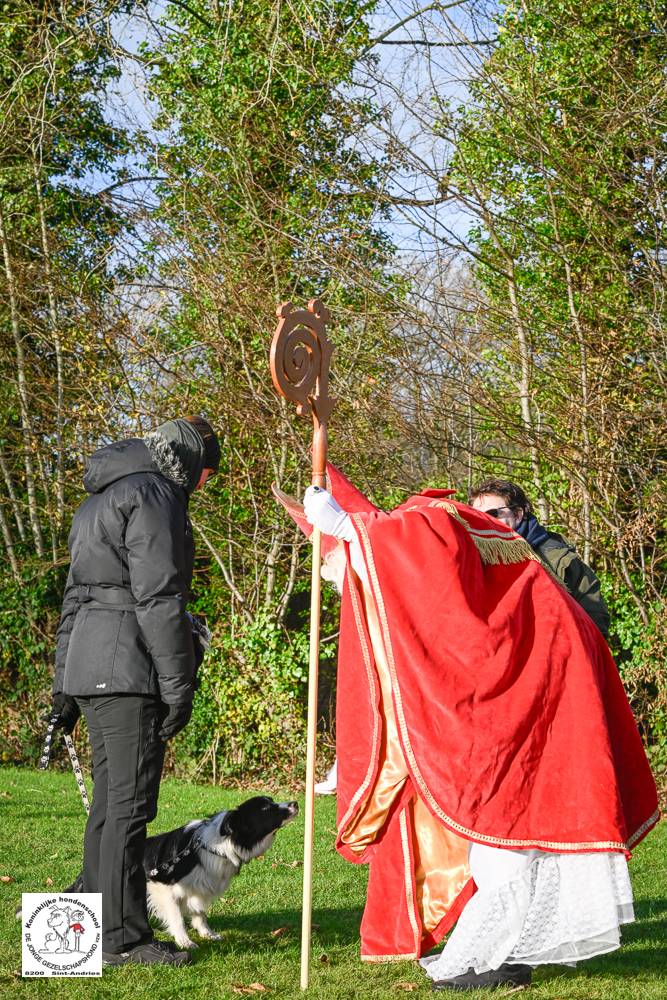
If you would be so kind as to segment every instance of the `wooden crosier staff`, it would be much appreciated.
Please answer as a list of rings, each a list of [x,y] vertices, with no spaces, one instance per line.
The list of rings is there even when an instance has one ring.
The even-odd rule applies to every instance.
[[[290,302],[283,303],[276,312],[280,319],[271,345],[270,366],[273,383],[280,394],[297,405],[297,413],[302,416],[313,415],[312,485],[326,488],[327,424],[335,402],[328,394],[329,367],[333,346],[327,339],[326,328],[330,314],[318,299],[308,302],[308,311],[295,309]],[[321,534],[315,527],[312,534],[312,555],[306,771],[303,896],[301,954],[301,989],[308,988],[311,938],[312,895],[312,866],[314,823],[314,795],[319,647]]]

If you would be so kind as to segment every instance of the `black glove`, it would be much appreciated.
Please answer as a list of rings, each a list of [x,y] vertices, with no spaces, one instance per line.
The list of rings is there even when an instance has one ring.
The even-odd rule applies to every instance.
[[[193,639],[195,666],[195,672],[197,672],[203,661],[206,651],[201,642],[198,633],[193,631],[192,635]]]
[[[59,693],[52,696],[52,705],[50,714],[51,718],[58,716],[54,724],[54,729],[62,729],[65,734],[71,734],[81,714],[80,709],[75,699],[67,694]]]
[[[212,636],[204,620],[199,616],[188,613],[188,617],[190,621],[194,649],[195,663],[195,670],[198,670],[202,663],[206,652],[209,648]]]
[[[192,712],[192,702],[166,705],[168,711],[162,722],[158,735],[164,741],[171,739],[181,731],[187,724],[190,719]]]

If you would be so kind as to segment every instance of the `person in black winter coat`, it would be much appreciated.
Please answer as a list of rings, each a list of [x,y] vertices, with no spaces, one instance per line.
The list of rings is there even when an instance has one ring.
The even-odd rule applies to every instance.
[[[190,719],[199,656],[187,608],[193,569],[194,546],[188,510],[189,498],[219,466],[220,448],[213,430],[202,417],[167,421],[143,439],[128,439],[111,444],[92,454],[83,479],[88,496],[75,512],[69,537],[71,561],[57,637],[52,715],[58,714],[57,726],[71,732],[81,711],[86,719],[92,748],[94,797],[85,833],[81,892],[102,892],[103,960],[109,966],[128,962],[182,964],[190,957],[154,940],[147,916],[145,879],[142,862],[147,823],[155,817],[166,741],[176,735]]]

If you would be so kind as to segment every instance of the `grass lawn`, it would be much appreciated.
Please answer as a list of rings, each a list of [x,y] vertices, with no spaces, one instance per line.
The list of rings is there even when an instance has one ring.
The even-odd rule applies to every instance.
[[[131,1000],[224,1000],[242,995],[264,996],[264,992],[243,990],[253,984],[265,986],[267,996],[299,997],[299,961],[302,819],[282,830],[266,858],[250,863],[233,882],[226,896],[212,910],[211,926],[225,932],[222,942],[202,943],[191,966],[182,969],[129,967],[105,971],[102,979],[56,979],[37,981],[20,979],[20,926],[12,914],[22,891],[46,891],[62,887],[78,872],[84,815],[72,774],[0,769],[0,876],[11,876],[11,882],[0,882],[0,998],[41,997]],[[359,961],[358,928],[364,901],[366,870],[343,861],[334,851],[335,801],[319,798],[316,809],[316,851],[314,867],[314,931],[310,996],[317,998],[381,998],[431,994],[429,981],[414,962],[370,966]],[[631,864],[638,922],[624,929],[624,947],[617,953],[581,964],[579,970],[539,969],[527,997],[540,1000],[667,1000],[667,824],[663,822],[637,850]],[[155,832],[238,803],[249,794],[169,780],[163,783]],[[478,1000],[503,997],[513,991],[477,991]]]

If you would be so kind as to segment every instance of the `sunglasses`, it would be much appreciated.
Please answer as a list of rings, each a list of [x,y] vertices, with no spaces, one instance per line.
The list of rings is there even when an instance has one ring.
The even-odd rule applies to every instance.
[[[493,508],[482,511],[494,518],[501,518],[507,514],[505,513],[513,514],[517,509],[512,507],[505,506],[498,508]]]

